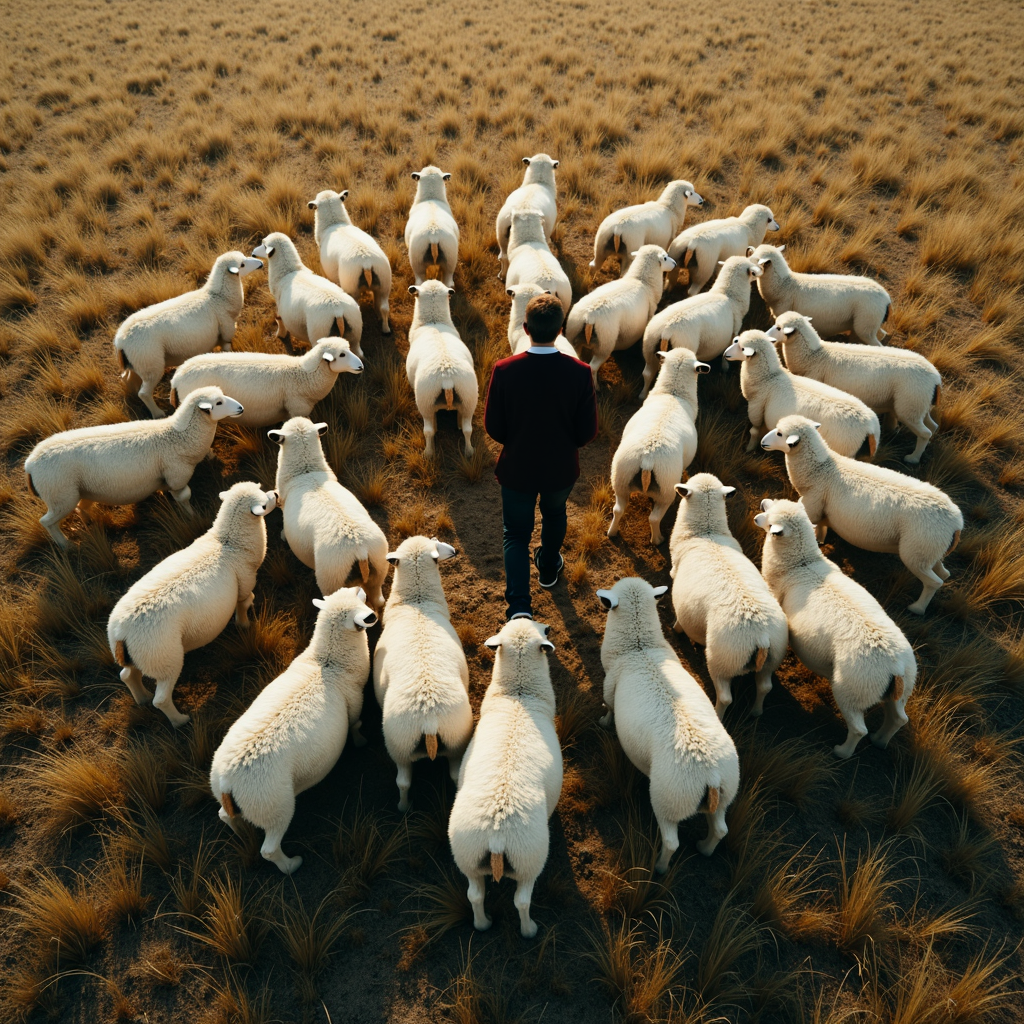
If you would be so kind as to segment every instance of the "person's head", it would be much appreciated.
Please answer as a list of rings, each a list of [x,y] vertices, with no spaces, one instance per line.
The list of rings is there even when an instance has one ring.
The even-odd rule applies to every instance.
[[[535,345],[551,345],[560,332],[564,319],[564,311],[560,301],[556,295],[545,293],[530,300],[526,307],[525,313],[524,330]]]

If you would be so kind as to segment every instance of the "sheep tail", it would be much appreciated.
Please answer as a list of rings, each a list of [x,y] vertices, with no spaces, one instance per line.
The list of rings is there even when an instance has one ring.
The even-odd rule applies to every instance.
[[[706,799],[706,804],[707,812],[712,814],[716,813],[719,805],[719,800],[720,796],[718,787],[709,786],[707,790]]]
[[[437,264],[439,261],[439,247],[437,243],[431,242],[430,247],[431,257],[432,263]]]
[[[335,337],[344,337],[346,326],[345,321],[343,316],[339,316],[334,319],[328,336]]]
[[[446,408],[449,411],[453,409],[454,389],[449,387],[450,388],[444,388],[444,393]]]
[[[363,276],[367,287],[372,288],[373,281],[372,276],[372,272],[371,268],[364,268],[363,272]]]
[[[619,252],[621,243],[621,237],[620,233],[616,232],[613,235],[613,243],[614,251],[616,254]]]
[[[944,557],[945,557],[952,553],[957,547],[959,543],[961,535],[961,531],[957,530],[954,534],[952,542]]]
[[[642,489],[644,494],[647,493],[651,483],[652,474],[651,470],[645,469],[641,473]]]
[[[694,255],[694,250],[692,247],[688,246],[684,254],[683,259],[683,266],[687,268],[689,264]]]
[[[495,882],[502,880],[504,872],[504,855],[501,853],[491,853],[490,861],[492,876]]]
[[[758,647],[756,651],[755,662],[755,670],[759,672],[763,668],[769,654],[770,648],[766,647]]]
[[[659,344],[660,350],[664,352],[669,350],[670,344],[669,339],[663,336],[660,340]]]
[[[363,583],[367,582],[369,578],[369,564],[367,559],[360,559],[358,562],[361,578]]]
[[[887,697],[895,701],[899,701],[903,698],[904,690],[904,681],[902,676],[894,675],[892,679]]]
[[[438,752],[438,740],[436,734],[424,734],[424,741],[428,757],[431,761],[435,760]]]
[[[176,389],[172,386],[169,393],[169,399],[172,407],[176,408],[178,404],[178,398],[177,394]]]
[[[118,640],[115,644],[115,660],[119,667],[123,668],[131,664],[130,657],[127,650],[126,644],[124,640]]]
[[[26,472],[26,476],[28,487],[32,495],[38,498],[39,496],[37,489],[35,487],[30,473]]]
[[[878,439],[875,434],[869,434],[868,439],[869,454],[870,458],[874,458],[877,449]]]
[[[594,330],[593,324],[586,322],[584,325],[585,344],[590,347],[591,341]]]
[[[220,802],[226,814],[231,818],[237,817],[238,811],[230,792],[223,792],[220,798]]]

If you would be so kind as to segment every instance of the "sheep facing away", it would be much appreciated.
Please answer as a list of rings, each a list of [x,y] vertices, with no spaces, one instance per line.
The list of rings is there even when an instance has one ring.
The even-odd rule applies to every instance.
[[[321,781],[338,761],[350,734],[357,747],[366,743],[359,731],[364,688],[371,664],[366,629],[376,624],[377,616],[365,603],[365,595],[360,588],[341,589],[326,598],[312,600],[319,610],[310,644],[279,676],[269,683],[230,728],[213,755],[209,785],[219,807],[219,818],[237,832],[236,817],[240,816],[266,832],[260,854],[289,876],[302,865],[302,856],[287,857],[280,846],[294,814],[296,796]]]
[[[542,294],[553,294],[549,291],[534,284],[522,284],[507,288],[506,292],[512,299],[507,337],[513,355],[526,351],[532,344],[532,340],[524,329],[526,307],[531,299]],[[576,349],[565,339],[564,335],[560,334],[556,338],[554,344],[558,351],[577,359]]]
[[[597,596],[608,613],[600,655],[605,674],[604,700],[608,710],[600,724],[615,730],[626,756],[650,781],[650,798],[662,837],[662,849],[655,867],[660,874],[667,871],[671,857],[679,847],[678,823],[701,811],[708,817],[708,836],[696,844],[700,853],[709,857],[728,831],[724,816],[739,787],[739,763],[735,745],[718,718],[703,688],[685,669],[663,634],[655,603],[669,588],[653,588],[641,578],[624,578],[608,590],[597,590]]]
[[[178,367],[171,380],[171,403],[175,405],[198,387],[218,386],[226,393],[231,392],[244,406],[244,411],[237,418],[240,423],[253,426],[265,426],[283,421],[293,416],[308,416],[316,404],[327,396],[341,373],[361,374],[364,363],[350,351],[349,342],[343,338],[329,337],[318,340],[308,352],[298,356],[247,352],[195,356]]]
[[[649,517],[652,545],[663,543],[660,523],[675,497],[675,486],[684,478],[686,468],[696,455],[697,443],[696,419],[698,402],[696,375],[709,372],[709,365],[698,361],[690,350],[679,348],[657,354],[662,366],[654,386],[641,407],[627,422],[612,460],[611,477],[615,499],[608,536],[616,536],[631,493],[638,491],[653,498],[653,506]]]
[[[924,614],[932,598],[949,575],[942,561],[957,546],[964,523],[961,511],[941,490],[927,483],[889,469],[834,454],[811,421],[798,415],[786,416],[760,442],[763,449],[784,452],[788,475],[821,543],[830,527],[847,542],[870,551],[897,553],[904,564],[922,583],[921,597],[907,608],[911,613]]]
[[[156,405],[153,394],[167,368],[178,365],[186,359],[211,350],[219,343],[224,352],[230,352],[235,330],[235,321],[244,304],[243,278],[264,265],[260,260],[246,257],[239,251],[231,251],[218,256],[203,287],[144,308],[130,315],[116,331],[113,342],[121,368],[121,376],[128,384],[139,380],[138,396],[156,419],[167,414]]]
[[[382,711],[382,727],[386,748],[397,767],[400,812],[408,811],[413,762],[427,756],[432,761],[440,754],[448,759],[451,778],[457,783],[462,757],[473,730],[473,715],[469,700],[469,669],[461,641],[453,628],[438,566],[440,561],[456,555],[455,548],[438,540],[419,536],[408,538],[386,559],[396,568],[386,609],[385,624],[374,653],[373,680],[375,694]]]
[[[138,705],[153,703],[176,728],[190,721],[174,704],[173,691],[183,666],[185,653],[208,644],[220,634],[234,613],[236,625],[247,628],[257,571],[266,554],[267,539],[264,517],[275,508],[276,496],[273,491],[264,492],[258,484],[242,482],[219,494],[222,504],[210,529],[187,547],[167,557],[132,585],[113,608],[106,628],[110,650],[121,670],[120,675]],[[143,677],[156,680],[155,695],[144,688]]]
[[[325,276],[338,285],[350,296],[357,300],[364,285],[371,292],[375,308],[381,321],[381,331],[386,334],[391,332],[389,321],[389,298],[392,281],[392,272],[389,260],[381,247],[372,236],[353,224],[344,203],[349,193],[324,190],[308,203],[309,208],[315,210],[314,236],[319,248],[321,265]]]
[[[416,193],[409,213],[404,236],[416,286],[426,282],[426,268],[431,265],[437,266],[445,286],[453,287],[455,270],[458,261],[459,229],[447,200],[446,183],[452,175],[431,165],[411,175],[417,183]]]
[[[681,499],[670,540],[672,595],[675,612],[674,631],[685,632],[691,641],[706,646],[707,667],[716,691],[716,712],[721,719],[732,700],[731,682],[735,677],[754,671],[757,693],[750,713],[756,716],[763,712],[764,699],[772,687],[772,676],[787,654],[788,632],[786,616],[755,566],[745,555],[729,529],[725,499],[736,489],[725,485],[714,475],[700,472],[675,488]]]
[[[537,210],[521,208],[513,212],[508,245],[506,284],[512,286],[523,284],[534,284],[557,295],[563,307],[563,313],[568,313],[572,299],[572,288],[568,277],[555,256],[551,253],[544,231],[543,214]]]
[[[560,798],[563,775],[562,755],[554,723],[555,701],[546,655],[555,648],[547,638],[550,627],[530,620],[518,619],[509,622],[484,645],[497,652],[492,678],[481,704],[479,721],[462,762],[448,832],[455,864],[469,881],[467,894],[474,913],[474,927],[482,932],[492,924],[484,909],[484,883],[489,873],[498,883],[505,875],[518,881],[514,901],[520,916],[521,936],[532,939],[539,928],[529,915],[533,888],[546,862],[549,850],[549,820]]]
[[[328,336],[343,336],[349,341],[353,352],[361,358],[362,313],[356,300],[335,283],[315,273],[303,263],[295,245],[287,235],[281,232],[273,232],[264,238],[262,243],[253,250],[253,255],[266,259],[268,267],[268,285],[276,304],[277,335],[291,353],[293,336],[306,343]]]
[[[894,347],[880,347],[823,341],[811,323],[811,318],[793,311],[781,314],[767,333],[772,339],[781,341],[787,366],[792,372],[835,387],[859,398],[878,414],[891,413],[918,438],[913,452],[903,457],[907,463],[918,464],[926,446],[938,428],[938,422],[932,415],[932,407],[938,405],[941,395],[941,375],[926,358],[910,350]]]
[[[603,284],[581,298],[571,310],[566,321],[565,334],[567,340],[578,348],[592,349],[591,367],[595,389],[598,385],[598,371],[614,351],[628,348],[640,340],[663,295],[664,273],[675,265],[664,249],[656,245],[645,245],[632,254],[635,260],[621,279]]]
[[[466,456],[471,457],[474,451],[471,441],[473,417],[478,399],[478,384],[471,352],[461,339],[451,318],[450,298],[454,290],[433,279],[408,288],[415,297],[414,315],[409,330],[409,349],[406,361],[406,373],[424,424],[425,456],[433,457],[437,414],[442,409],[456,412],[463,432]]]
[[[714,274],[719,264],[731,256],[745,256],[748,247],[760,245],[767,231],[778,231],[780,227],[769,207],[759,204],[754,204],[746,207],[739,216],[709,220],[691,226],[676,236],[667,248],[668,253],[677,262],[677,267],[669,274],[668,287],[673,288],[677,282],[680,269],[684,267],[689,271],[688,296],[696,296]]]
[[[748,404],[748,418],[751,424],[747,452],[754,450],[765,428],[772,429],[783,416],[797,414],[819,421],[822,435],[833,450],[844,456],[855,456],[866,440],[871,458],[875,455],[881,431],[877,415],[857,398],[829,385],[791,373],[783,367],[771,336],[761,331],[751,330],[740,334],[723,354],[727,360],[741,362],[741,391]]]
[[[194,390],[170,417],[157,421],[134,421],[74,429],[52,435],[37,444],[24,463],[29,490],[47,504],[47,512],[39,521],[57,544],[66,548],[68,541],[59,524],[77,508],[86,516],[94,503],[117,505],[139,502],[159,490],[166,490],[185,508],[191,512],[189,483],[195,468],[210,451],[219,419],[241,416],[244,407],[214,386]]]
[[[343,587],[357,564],[363,585],[369,593],[369,601],[378,609],[385,604],[381,589],[387,573],[387,538],[356,497],[339,483],[323,453],[319,437],[328,430],[326,422],[316,424],[304,417],[293,417],[278,430],[270,430],[267,435],[280,445],[275,485],[283,514],[283,538],[300,562],[314,569],[320,592],[326,596]]]
[[[747,254],[758,262],[764,271],[758,280],[758,290],[775,318],[787,311],[795,311],[814,318],[817,330],[825,337],[847,332],[865,344],[880,345],[887,335],[881,326],[887,321],[891,307],[891,299],[883,286],[865,276],[799,273],[790,269],[783,255],[785,245],[777,247],[764,244],[748,248]]]
[[[589,266],[599,272],[608,256],[617,255],[621,260],[620,276],[624,276],[640,248],[646,245],[656,245],[666,250],[673,239],[683,228],[687,206],[703,206],[703,200],[689,181],[675,180],[666,185],[659,199],[619,209],[608,215],[601,223],[595,236],[594,259]]]
[[[762,562],[764,577],[788,617],[790,643],[799,659],[814,673],[831,680],[833,695],[847,725],[846,742],[833,748],[837,757],[850,758],[867,731],[863,712],[882,702],[885,714],[881,727],[870,739],[881,749],[908,720],[904,708],[916,681],[916,660],[910,643],[881,606],[864,588],[848,577],[820,552],[814,530],[802,504],[765,499],[754,523],[766,531]]]
[[[526,166],[522,185],[509,194],[496,217],[496,233],[499,250],[499,279],[504,280],[508,267],[508,245],[513,213],[519,209],[536,209],[542,214],[545,238],[549,244],[557,216],[557,189],[554,173],[560,162],[543,153],[521,159]]]

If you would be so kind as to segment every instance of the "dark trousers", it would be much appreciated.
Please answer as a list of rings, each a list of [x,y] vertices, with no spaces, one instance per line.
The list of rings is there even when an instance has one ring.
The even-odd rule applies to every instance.
[[[506,585],[507,619],[519,612],[532,612],[530,588],[530,555],[529,546],[534,527],[536,506],[539,495],[542,521],[541,540],[539,559],[540,567],[546,574],[558,568],[561,547],[567,531],[566,501],[573,487],[557,491],[541,493],[516,491],[502,486],[503,544]]]

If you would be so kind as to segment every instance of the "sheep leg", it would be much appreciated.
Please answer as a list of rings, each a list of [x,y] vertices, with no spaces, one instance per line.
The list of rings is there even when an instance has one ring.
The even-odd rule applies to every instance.
[[[445,285],[450,288],[454,287],[454,266],[450,271],[447,269],[447,265],[440,265],[439,269]]]
[[[877,732],[870,735],[871,743],[879,748],[885,749],[892,738],[908,721],[904,708],[905,700],[888,700],[883,702],[884,716],[882,726]]]
[[[619,522],[627,506],[628,500],[628,496],[622,497],[616,492],[616,497],[612,512],[612,520],[607,532],[607,536],[612,537],[616,536],[619,531]]]
[[[469,415],[462,419],[461,429],[464,435],[465,451],[466,458],[471,458],[474,454],[474,448],[471,442],[472,431],[473,429],[472,419]]]
[[[815,536],[819,545],[823,544],[827,535],[828,525],[826,521],[823,519],[814,525]]]
[[[940,559],[933,567],[933,572],[941,578],[944,582],[949,579],[950,573],[945,567]]]
[[[149,380],[144,380],[139,390],[138,395],[139,399],[145,404],[155,419],[165,418],[166,413],[154,402],[153,393],[157,381]]]
[[[90,499],[82,498],[78,501],[77,509],[82,520],[87,523],[92,520],[96,503]]]
[[[922,583],[922,591],[918,600],[909,606],[907,610],[918,615],[924,615],[934,595],[943,584],[944,580],[931,569],[924,569],[920,570],[910,569],[913,573]]]
[[[833,748],[834,753],[838,758],[847,759],[854,754],[860,741],[868,732],[864,718],[863,711],[858,709],[845,709],[841,707],[840,710],[847,725],[847,736],[844,743]]]
[[[755,699],[751,709],[751,715],[757,717],[763,713],[765,696],[771,691],[773,685],[772,678],[772,672],[770,668],[765,667],[760,671],[755,673],[756,693]]]
[[[405,814],[409,809],[410,805],[408,796],[411,785],[411,761],[397,762],[397,783],[400,795],[398,810]]]
[[[164,713],[174,727],[178,728],[188,723],[190,719],[188,715],[183,714],[178,710],[173,701],[173,690],[178,676],[168,679],[158,680],[156,686],[152,704]]]
[[[933,434],[938,431],[939,427],[938,421],[932,415],[930,411],[924,414],[924,421],[926,426],[931,430]]]
[[[248,613],[254,602],[254,593],[250,592],[248,596],[239,600],[236,606],[235,619],[235,623],[238,628],[246,628],[249,626]]]
[[[514,904],[520,915],[521,933],[523,938],[531,939],[537,935],[538,925],[530,918],[530,909],[535,879],[528,882],[519,880],[514,898]]]
[[[361,732],[362,724],[361,719],[357,719],[355,722],[350,724],[349,735],[354,746],[359,747],[365,746],[368,742]]]
[[[295,797],[290,791],[285,797],[285,804],[278,809],[277,820],[266,828],[265,838],[260,851],[263,858],[275,864],[285,875],[292,875],[301,865],[304,859],[300,856],[290,858],[286,856],[281,848],[281,842],[294,814]]]
[[[449,764],[449,772],[451,780],[457,784],[459,777],[464,751],[457,754],[450,752],[448,756]]]
[[[235,823],[233,819],[222,806],[219,808],[218,815],[221,821],[228,825],[236,835],[240,835],[241,831]]]
[[[609,706],[607,713],[599,719],[599,726],[608,730],[612,730],[614,726],[614,710]]]
[[[656,359],[647,358],[643,372],[643,384],[640,396],[641,401],[645,400],[648,395],[657,373],[658,368]]]
[[[191,493],[190,486],[188,484],[177,490],[171,489],[171,495],[181,506],[184,511],[190,515],[194,513],[190,501]]]
[[[725,677],[713,677],[716,694],[715,710],[719,720],[723,720],[726,711],[732,702],[731,683],[731,678]]]
[[[757,446],[759,438],[758,436],[759,430],[757,426],[752,425],[749,429],[749,441],[746,447],[746,452],[753,452]]]
[[[705,812],[708,822],[709,831],[706,838],[697,842],[696,847],[703,856],[711,856],[720,841],[729,833],[725,820],[726,807],[724,801],[720,800],[715,812]]]
[[[69,547],[69,542],[67,538],[60,528],[59,524],[66,516],[70,511],[60,514],[51,510],[42,516],[39,521],[41,525],[45,528],[51,537],[60,547],[65,548]]]
[[[382,288],[379,286],[373,289],[375,306],[381,321],[381,334],[387,334],[391,333],[389,318],[389,301],[388,297],[383,295]]]
[[[916,436],[917,440],[913,452],[904,457],[905,463],[917,465],[920,461],[924,450],[932,436],[933,433],[924,422],[923,418],[914,424],[908,424],[909,428]]]
[[[600,357],[596,352],[590,364],[595,391],[599,389],[598,377],[598,373],[602,364],[606,361],[607,357]]]
[[[434,436],[436,429],[433,416],[429,417],[424,416],[424,438],[425,442],[424,455],[429,458],[434,457]]]
[[[655,500],[649,519],[651,527],[651,536],[652,544],[657,546],[664,542],[664,538],[660,529],[660,524],[671,503],[670,501],[662,501]]]
[[[655,866],[655,870],[659,875],[667,872],[671,858],[679,848],[678,825],[676,821],[665,818],[659,815],[658,822],[662,840],[662,846],[660,854]]]
[[[468,875],[468,884],[467,895],[473,909],[474,921],[474,928],[479,931],[486,931],[491,927],[492,921],[486,914],[484,908],[484,876],[480,874]]]
[[[141,671],[135,665],[127,665],[119,672],[119,677],[128,687],[136,703],[140,705],[150,705],[153,701],[153,694],[145,688]]]

